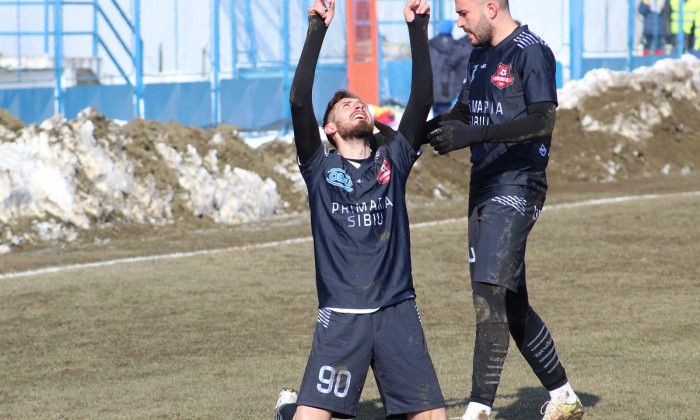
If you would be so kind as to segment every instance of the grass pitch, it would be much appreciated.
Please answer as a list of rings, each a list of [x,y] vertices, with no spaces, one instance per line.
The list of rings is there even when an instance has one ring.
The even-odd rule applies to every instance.
[[[317,306],[311,241],[243,249],[184,257],[103,266],[0,279],[0,418],[21,419],[88,418],[113,419],[157,418],[218,419],[270,419],[279,388],[299,385],[310,346]],[[698,371],[700,332],[700,195],[675,194],[571,207],[547,205],[529,238],[527,261],[530,302],[550,328],[570,380],[587,409],[586,419],[696,419],[700,402]],[[412,229],[414,276],[426,336],[448,405],[448,417],[460,417],[465,407],[470,386],[474,322],[467,268],[466,219],[419,225]],[[494,408],[494,419],[537,419],[547,395],[512,344]],[[359,419],[383,419],[383,412],[371,374],[361,401]],[[639,194],[639,190],[609,190],[605,192],[564,190],[561,194],[568,203],[603,196]],[[430,208],[411,212],[412,220],[429,221]],[[662,193],[673,189],[671,179],[646,192]],[[443,214],[460,214],[460,204]]]

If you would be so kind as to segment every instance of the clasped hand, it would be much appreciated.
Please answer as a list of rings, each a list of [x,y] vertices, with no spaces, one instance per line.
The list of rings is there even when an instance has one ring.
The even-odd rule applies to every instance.
[[[447,120],[439,123],[439,128],[432,131],[426,136],[431,145],[439,155],[443,155],[455,150],[465,148],[473,144],[481,141],[481,126],[468,125],[461,121],[455,120]]]
[[[411,22],[415,19],[415,15],[418,14],[422,15],[430,13],[430,7],[427,0],[407,0],[406,5],[404,9],[404,16],[407,23]]]
[[[335,7],[335,0],[316,0],[308,10],[308,15],[311,16],[315,14],[324,20],[326,27],[328,27],[333,19],[334,15]]]

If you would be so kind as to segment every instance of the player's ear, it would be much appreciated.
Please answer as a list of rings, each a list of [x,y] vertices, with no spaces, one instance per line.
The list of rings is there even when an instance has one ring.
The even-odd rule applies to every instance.
[[[488,10],[487,15],[490,19],[494,19],[498,13],[498,4],[496,3],[488,3],[487,6]]]
[[[333,123],[329,123],[324,126],[324,133],[327,135],[334,135],[337,131],[337,129]]]

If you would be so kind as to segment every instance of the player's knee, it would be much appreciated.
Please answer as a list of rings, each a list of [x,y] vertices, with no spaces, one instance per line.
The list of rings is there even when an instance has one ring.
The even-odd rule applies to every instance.
[[[329,420],[332,418],[332,414],[330,411],[307,406],[299,405],[293,419],[294,420]]]
[[[506,294],[507,290],[503,287],[491,284],[483,283],[473,283],[473,299],[476,316],[476,324],[507,323],[506,304]]]
[[[429,410],[416,413],[411,413],[407,415],[407,420],[446,420],[447,418],[446,412],[445,408],[439,408],[437,409]]]

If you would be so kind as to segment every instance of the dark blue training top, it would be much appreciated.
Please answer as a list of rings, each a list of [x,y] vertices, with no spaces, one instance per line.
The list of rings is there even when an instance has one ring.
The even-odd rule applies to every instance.
[[[397,132],[396,137],[378,148],[375,154],[356,168],[336,151],[320,147],[306,164],[299,166],[308,188],[316,270],[316,278],[319,307],[351,309],[374,309],[394,304],[414,296],[411,268],[409,224],[404,198],[407,178],[411,168],[419,155],[401,133]]]
[[[525,26],[518,28],[510,35],[494,47],[475,48],[470,57],[468,74],[458,100],[469,107],[470,115],[468,123],[474,125],[488,125],[508,122],[527,116],[527,106],[537,102],[557,102],[554,55],[545,42]],[[515,185],[528,187],[530,197],[536,205],[542,206],[547,187],[545,172],[550,152],[551,135],[516,143],[478,143],[471,146],[471,159],[472,165],[470,185],[471,194],[479,194],[494,187]]]

